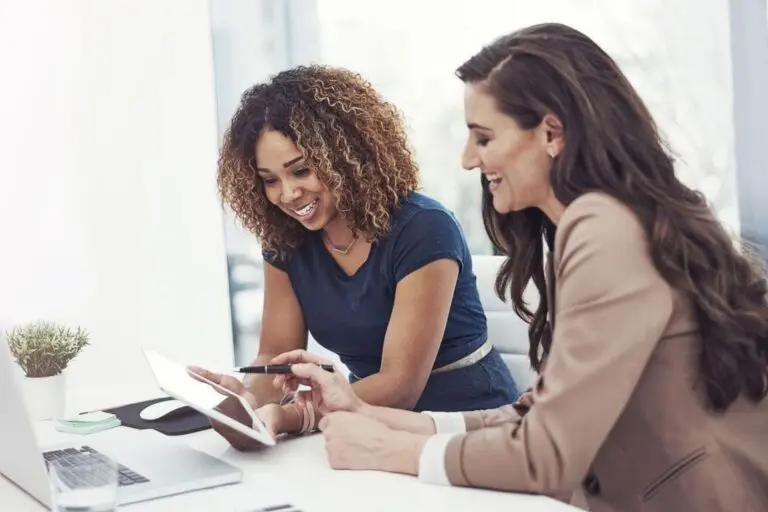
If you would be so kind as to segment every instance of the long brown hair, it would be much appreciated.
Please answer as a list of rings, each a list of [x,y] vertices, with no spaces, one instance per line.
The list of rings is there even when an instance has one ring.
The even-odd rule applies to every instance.
[[[755,402],[763,399],[768,392],[768,310],[765,271],[745,245],[737,245],[712,212],[703,196],[680,182],[674,174],[674,162],[661,139],[648,109],[613,60],[585,34],[562,24],[535,25],[500,38],[473,56],[456,71],[464,83],[484,83],[501,111],[514,118],[523,129],[537,128],[546,113],[554,113],[564,125],[565,148],[553,162],[550,180],[557,199],[566,206],[586,192],[598,190],[611,195],[632,209],[644,226],[655,268],[671,286],[685,293],[692,302],[700,332],[699,373],[710,407],[723,411],[742,393]],[[551,334],[546,320],[548,309],[543,268],[544,243],[553,243],[555,227],[537,208],[501,215],[494,210],[488,188],[483,186],[483,217],[486,230],[497,250],[508,256],[496,279],[496,292],[504,299],[509,292],[516,313],[529,323],[531,365],[539,370],[542,356],[550,350]],[[531,279],[542,297],[536,311],[531,312],[523,300],[523,291]]]
[[[262,180],[256,171],[255,148],[259,136],[265,130],[276,130],[292,140],[305,156],[310,167],[334,195],[338,211],[344,216],[353,232],[375,239],[387,234],[391,226],[391,217],[401,200],[419,187],[419,172],[407,141],[405,128],[399,110],[380,96],[370,83],[358,74],[342,68],[314,65],[296,67],[279,73],[266,82],[246,90],[226,132],[219,160],[217,179],[220,195],[246,229],[254,233],[265,250],[284,256],[306,238],[307,231],[299,222],[288,216],[267,199]]]

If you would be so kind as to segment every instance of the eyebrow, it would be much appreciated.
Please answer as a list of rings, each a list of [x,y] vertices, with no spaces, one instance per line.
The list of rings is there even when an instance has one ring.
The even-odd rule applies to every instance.
[[[287,168],[293,165],[303,159],[303,155],[295,158],[287,162],[283,163],[283,168]],[[262,168],[257,168],[257,172],[268,172],[266,173],[272,172],[268,169]]]
[[[468,123],[467,125],[468,129],[476,129],[488,131],[492,132],[491,128],[485,127],[476,123]]]

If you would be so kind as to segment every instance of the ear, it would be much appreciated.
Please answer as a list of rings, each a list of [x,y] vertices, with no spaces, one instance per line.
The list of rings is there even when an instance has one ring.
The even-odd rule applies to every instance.
[[[546,151],[551,158],[554,158],[561,154],[564,149],[565,143],[565,138],[563,125],[559,118],[553,114],[549,113],[544,116],[541,123],[544,132],[545,138]]]

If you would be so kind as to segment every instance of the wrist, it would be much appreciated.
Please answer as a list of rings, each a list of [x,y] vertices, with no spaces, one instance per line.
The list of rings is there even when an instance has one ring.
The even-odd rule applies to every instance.
[[[371,405],[361,400],[359,404],[353,408],[350,412],[354,412],[370,418],[376,418],[375,412],[378,406]]]
[[[294,403],[290,403],[281,406],[281,426],[280,430],[281,432],[295,435],[300,433],[302,427],[303,415],[298,406]]]
[[[265,405],[270,402],[265,402],[258,398],[256,391],[256,387],[254,381],[248,377],[253,377],[253,375],[245,375],[242,381],[244,387],[246,392],[250,393],[254,400],[254,409],[258,408]]]
[[[419,459],[429,436],[410,433],[402,431],[392,431],[388,444],[391,448],[383,460],[383,470],[391,472],[395,472],[410,475],[417,476],[419,471]]]

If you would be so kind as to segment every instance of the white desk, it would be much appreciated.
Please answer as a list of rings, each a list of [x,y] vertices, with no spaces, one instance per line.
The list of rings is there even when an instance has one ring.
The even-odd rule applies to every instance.
[[[568,512],[576,509],[547,497],[430,485],[419,482],[417,478],[379,472],[335,471],[328,466],[322,435],[287,440],[261,452],[241,453],[234,450],[211,429],[187,436],[167,438],[171,441],[184,442],[195,448],[223,459],[243,469],[245,478],[242,483],[121,507],[125,512],[166,512],[173,509],[188,512],[199,511],[246,512],[259,506],[290,502],[306,512],[375,512],[442,510],[447,511],[525,511]],[[39,512],[46,509],[0,475],[0,511]],[[50,444],[69,439],[82,443],[101,435],[114,435],[117,429],[87,436],[69,435],[56,432],[48,422],[36,426],[40,443]],[[141,435],[163,435],[152,431],[141,431]]]

